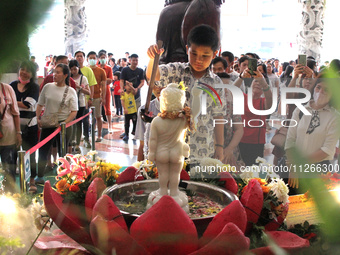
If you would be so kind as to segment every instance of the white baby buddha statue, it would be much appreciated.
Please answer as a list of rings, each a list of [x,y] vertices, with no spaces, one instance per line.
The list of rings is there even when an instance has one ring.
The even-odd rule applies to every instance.
[[[180,174],[183,166],[184,158],[189,156],[189,146],[185,142],[185,133],[186,129],[190,124],[190,107],[184,107],[185,99],[185,92],[179,84],[172,83],[162,90],[160,98],[160,109],[161,113],[155,118],[153,120],[151,124],[151,130],[149,142],[149,150],[148,159],[155,162],[158,170],[159,182],[159,189],[150,193],[148,201],[147,209],[157,202],[163,195],[169,195],[187,212],[189,212],[188,201],[186,194],[184,192],[180,192],[178,187],[180,179]]]

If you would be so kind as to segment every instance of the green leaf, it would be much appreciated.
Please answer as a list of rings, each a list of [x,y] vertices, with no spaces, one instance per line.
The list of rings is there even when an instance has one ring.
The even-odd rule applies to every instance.
[[[28,42],[29,35],[35,28],[41,18],[43,18],[46,12],[53,2],[53,0],[12,0],[10,1],[0,1],[0,25],[0,34],[1,38],[0,43],[1,58],[0,65],[0,75],[8,70],[8,66],[16,62],[12,60],[22,61],[29,58],[29,49],[27,44]],[[14,64],[14,71],[18,72],[18,64]]]
[[[303,225],[305,230],[308,230],[310,225],[309,226],[309,222],[307,221],[305,221]]]

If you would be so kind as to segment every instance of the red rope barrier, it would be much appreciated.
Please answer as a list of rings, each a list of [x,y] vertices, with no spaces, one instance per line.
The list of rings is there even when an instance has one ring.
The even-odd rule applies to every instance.
[[[86,117],[91,113],[92,113],[92,110],[90,110],[89,113],[88,113],[85,115],[81,117],[66,124],[66,128],[67,128],[73,125]]]
[[[37,150],[43,146],[55,136],[61,131],[61,127],[58,127],[55,131],[43,140],[41,141],[37,144],[28,150],[27,151],[26,153],[32,154],[33,153]],[[91,113],[92,113],[92,110],[90,110],[87,114],[73,121],[66,124],[66,128],[67,128],[73,125],[86,117]]]
[[[43,140],[41,141],[33,147],[26,152],[27,153],[33,154],[31,153],[33,153],[44,145],[49,141],[61,131],[61,127],[58,127],[55,131]]]

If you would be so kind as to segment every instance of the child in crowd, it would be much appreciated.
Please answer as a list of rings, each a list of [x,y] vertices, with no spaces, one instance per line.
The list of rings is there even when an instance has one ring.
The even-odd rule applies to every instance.
[[[129,136],[130,120],[132,120],[133,124],[133,130],[130,134],[135,135],[136,126],[137,118],[137,111],[136,104],[134,96],[136,93],[131,82],[126,81],[124,88],[125,88],[125,92],[121,94],[121,100],[122,106],[124,110],[125,121],[124,125],[125,129],[125,134],[123,138],[124,142],[129,140]]]
[[[194,161],[199,161],[200,158],[209,157],[214,157],[223,161],[224,130],[224,126],[219,124],[214,125],[214,119],[223,119],[223,114],[225,111],[225,96],[221,89],[216,88],[216,84],[223,84],[219,77],[211,72],[209,68],[211,61],[216,55],[220,46],[219,39],[215,30],[211,27],[207,25],[198,25],[189,32],[187,40],[187,50],[189,63],[171,63],[164,65],[160,65],[156,74],[156,81],[160,81],[158,85],[164,87],[173,82],[178,83],[182,81],[187,89],[187,104],[192,110],[199,111],[193,116],[196,120],[195,125],[197,129],[190,134],[190,158]],[[211,97],[207,95],[206,109],[206,113],[202,112],[203,105],[200,100],[202,94],[200,88],[208,85],[215,89],[220,96],[223,106],[219,104],[215,105]],[[147,54],[150,58],[146,73],[147,78],[150,79],[155,55],[163,53],[164,49],[159,49],[157,45],[153,45],[149,47]],[[194,106],[198,100],[199,107]]]
[[[118,71],[116,71],[113,76],[113,87],[112,85],[114,99],[116,108],[116,114],[118,117],[122,115],[122,106],[120,98],[121,93],[120,80],[120,72]]]

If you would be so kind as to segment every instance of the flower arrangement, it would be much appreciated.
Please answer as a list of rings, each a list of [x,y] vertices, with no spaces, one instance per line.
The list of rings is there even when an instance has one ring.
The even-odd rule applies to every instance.
[[[142,161],[135,162],[132,166],[139,170],[140,174],[145,178],[143,179],[157,179],[158,177],[158,171],[156,165],[151,161],[146,159]]]
[[[288,198],[289,198],[288,194],[289,190],[287,184],[284,183],[282,179],[273,179],[269,184],[266,180],[259,178],[252,179],[255,180],[259,183],[263,193],[263,204],[261,212],[259,216],[258,222],[255,224],[258,226],[264,226],[266,230],[271,229],[269,230],[274,230],[280,227],[287,215],[288,211]],[[243,193],[243,192],[247,187],[249,185],[245,185],[241,192],[240,199]]]
[[[95,162],[90,159],[91,153],[84,156],[79,154],[75,155],[68,154],[64,157],[57,160],[57,163],[61,163],[60,164],[57,169],[57,174],[56,179],[57,181],[55,185],[57,192],[61,194],[64,198],[64,202],[71,202],[77,204],[84,205],[85,198],[88,188],[93,180],[97,177],[103,179],[105,185],[109,186],[114,184],[119,175],[117,171],[122,167],[117,164],[112,164],[100,159],[98,162]]]

